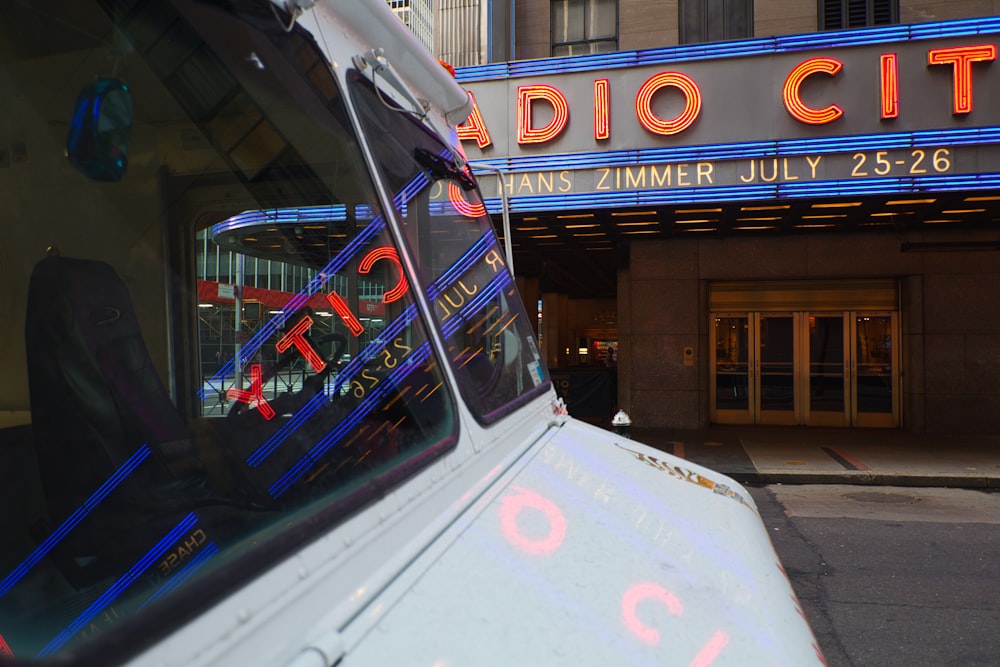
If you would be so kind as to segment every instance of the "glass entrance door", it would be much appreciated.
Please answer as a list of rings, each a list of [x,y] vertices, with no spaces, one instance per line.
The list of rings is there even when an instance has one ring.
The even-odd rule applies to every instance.
[[[831,313],[810,312],[717,314],[713,318],[711,417],[716,423],[893,427],[899,426],[899,370],[897,314],[893,312],[867,312],[846,311]]]
[[[714,381],[711,392],[714,418],[719,423],[753,423],[752,401],[750,393],[751,383],[750,351],[751,319],[747,314],[729,316],[721,315],[714,318],[713,337],[713,367]]]
[[[848,321],[844,314],[811,314],[807,316],[808,332],[808,403],[807,424],[820,426],[845,426],[849,424],[848,404],[847,367],[845,362],[848,354],[845,325]]]
[[[798,334],[795,324],[798,318],[791,314],[756,314],[757,341],[756,348],[757,355],[758,423],[792,425],[796,423],[796,395],[799,384],[796,380],[796,351]]]
[[[852,420],[855,425],[881,427],[898,425],[898,357],[895,313],[854,313],[853,318],[852,357]]]

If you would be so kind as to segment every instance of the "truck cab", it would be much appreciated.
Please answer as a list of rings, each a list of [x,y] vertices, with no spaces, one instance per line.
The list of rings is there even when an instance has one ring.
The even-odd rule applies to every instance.
[[[289,665],[811,664],[823,661],[750,495],[726,477],[573,418],[556,395],[510,266],[455,130],[471,110],[469,95],[408,33],[382,1],[240,0],[14,0],[0,25],[0,189],[6,241],[0,248],[0,452],[0,532],[0,664]]]

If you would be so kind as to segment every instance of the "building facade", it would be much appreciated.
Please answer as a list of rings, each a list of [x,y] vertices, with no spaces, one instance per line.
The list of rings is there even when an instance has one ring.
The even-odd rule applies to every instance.
[[[473,163],[504,171],[499,179],[484,171],[483,187],[495,211],[503,188],[510,199],[514,269],[529,304],[541,303],[539,329],[548,363],[563,380],[571,411],[604,424],[619,407],[644,427],[698,428],[713,423],[892,428],[931,433],[995,433],[1000,426],[1000,329],[1000,65],[996,64],[1000,21],[991,2],[760,2],[738,1],[645,3],[628,0],[519,1],[515,8],[515,61],[459,69],[459,78],[474,95],[478,109],[460,132]]]
[[[434,8],[431,0],[386,0],[388,5],[399,18],[416,37],[419,42],[430,52],[434,49],[435,28],[434,23]]]
[[[514,5],[513,0],[503,2],[491,0],[437,0],[435,5],[434,55],[456,67],[465,67],[512,60],[514,51],[511,15]]]

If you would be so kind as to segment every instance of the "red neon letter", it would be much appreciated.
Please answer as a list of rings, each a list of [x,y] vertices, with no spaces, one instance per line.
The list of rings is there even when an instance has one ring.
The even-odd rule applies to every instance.
[[[269,404],[262,394],[262,369],[261,364],[252,364],[250,367],[251,381],[251,388],[248,390],[233,388],[228,389],[227,395],[230,399],[246,403],[252,406],[255,404],[261,415],[267,420],[271,420],[275,415],[275,411]]]
[[[352,312],[344,300],[343,300],[335,290],[326,295],[327,300],[348,328],[351,334],[358,338],[364,332],[364,328],[358,319]]]
[[[610,135],[609,98],[609,79],[598,79],[594,81],[594,138],[599,140],[608,139]]]
[[[678,72],[662,72],[651,77],[641,86],[636,96],[635,105],[638,120],[643,127],[651,132],[661,135],[673,135],[681,132],[689,127],[699,115],[701,106],[701,93],[695,81],[686,75]],[[659,89],[669,86],[678,88],[685,95],[685,107],[678,116],[670,120],[665,120],[658,117],[652,111],[652,98]]]
[[[843,109],[834,103],[822,109],[815,109],[808,106],[801,100],[799,90],[801,85],[808,76],[815,73],[825,73],[835,77],[842,67],[842,62],[832,58],[817,57],[806,60],[801,63],[792,70],[786,79],[783,89],[783,97],[786,108],[793,117],[802,122],[816,125],[830,123],[843,115]]]
[[[897,54],[893,53],[881,54],[881,119],[898,118],[899,108],[899,90],[898,75]]]
[[[997,51],[995,44],[984,44],[975,46],[932,49],[928,50],[928,65],[952,64],[953,68],[953,114],[961,114],[970,113],[973,107],[971,66],[973,62],[989,62],[996,59]]]
[[[566,98],[559,90],[552,86],[543,84],[518,87],[517,114],[517,140],[518,144],[542,143],[550,141],[559,135],[565,128],[568,122],[569,110]],[[546,126],[539,128],[532,128],[532,108],[534,100],[544,100],[550,103],[554,110],[553,118]]]
[[[453,182],[449,182],[448,187],[448,194],[449,200],[458,213],[466,217],[473,218],[478,218],[486,215],[487,212],[484,204],[480,202],[475,204],[468,202],[463,196],[458,186]]]
[[[312,327],[313,321],[311,317],[305,316],[290,329],[276,344],[277,352],[284,353],[293,345],[308,362],[315,372],[320,372],[326,367],[325,363],[304,337],[305,333]]]
[[[482,149],[492,144],[492,141],[485,122],[474,96],[470,91],[469,95],[472,102],[472,110],[470,115],[466,122],[457,127],[457,135],[460,140],[476,140],[478,148]]]
[[[388,259],[394,263],[399,273],[399,278],[396,285],[389,291],[384,292],[382,302],[388,304],[398,300],[404,295],[408,288],[408,283],[396,250],[388,246],[380,246],[368,252],[359,264],[358,271],[359,274],[368,274],[375,262],[381,259]],[[449,183],[449,188],[453,186]]]

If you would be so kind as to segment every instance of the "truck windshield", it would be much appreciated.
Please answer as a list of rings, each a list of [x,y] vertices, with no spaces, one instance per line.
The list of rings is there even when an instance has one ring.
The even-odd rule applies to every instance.
[[[0,186],[6,241],[0,248],[0,453],[0,662],[100,655],[104,665],[142,648],[361,508],[456,443],[456,403],[428,335],[428,326],[441,326],[481,415],[493,414],[543,382],[536,351],[478,198],[441,142],[359,88],[367,124],[383,123],[392,146],[377,149],[394,201],[388,213],[380,204],[339,84],[313,39],[268,0],[155,2],[60,0],[15,2],[5,4],[0,41]],[[399,211],[423,273],[409,277],[389,226]],[[419,289],[448,310],[425,326],[413,294]],[[413,162],[397,174],[387,167],[399,153]],[[462,197],[451,202],[431,197],[455,185]]]
[[[391,189],[396,214],[400,217],[430,300],[436,321],[446,340],[447,352],[458,377],[463,397],[480,421],[490,422],[548,387],[548,379],[532,332],[533,328],[514,285],[471,170],[460,150],[447,144],[410,111],[404,111],[382,96],[369,81],[356,73],[350,80],[351,94],[378,165],[384,184]]]

